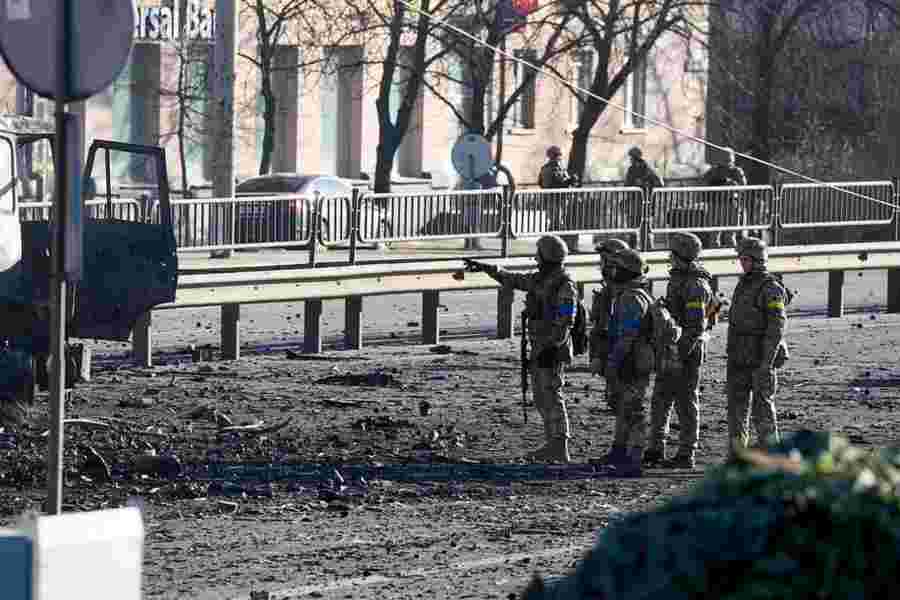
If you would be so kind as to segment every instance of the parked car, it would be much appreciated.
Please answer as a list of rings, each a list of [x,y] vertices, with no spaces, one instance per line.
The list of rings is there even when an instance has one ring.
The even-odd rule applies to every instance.
[[[308,201],[300,199],[252,201],[238,203],[237,212],[238,216],[236,238],[237,243],[290,242],[307,239],[311,232],[309,215],[312,208]],[[353,189],[361,182],[336,176],[292,173],[277,173],[252,177],[241,182],[235,188],[236,196],[245,198],[255,196],[275,196],[291,194],[303,194],[313,196],[316,192],[327,197],[351,197]]]

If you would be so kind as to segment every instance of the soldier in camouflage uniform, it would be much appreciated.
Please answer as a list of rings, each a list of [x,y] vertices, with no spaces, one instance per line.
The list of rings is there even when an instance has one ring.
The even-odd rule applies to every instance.
[[[718,164],[709,170],[703,177],[703,185],[716,187],[723,186],[747,186],[748,182],[744,170],[736,164],[736,152],[730,148],[725,148],[726,162]],[[734,247],[736,242],[735,233],[729,232],[712,233],[711,243],[707,246],[726,247]],[[736,195],[730,201],[733,205],[726,209],[726,216],[729,217],[728,224],[736,225],[747,216],[743,214]]]
[[[615,285],[611,279],[611,267],[608,259],[616,252],[630,248],[627,243],[618,239],[610,239],[595,248],[603,258],[601,269],[604,278],[601,285],[593,291],[593,297],[590,318],[592,324],[589,336],[589,351],[591,372],[596,375],[605,376],[605,369],[609,352],[609,323],[612,300],[616,292]],[[607,406],[612,412],[617,413],[616,391],[611,389],[610,382],[608,378],[605,392]]]
[[[777,278],[767,270],[767,250],[765,242],[757,238],[749,237],[740,241],[738,248],[739,262],[744,273],[734,291],[728,320],[727,357],[728,429],[732,453],[736,444],[747,448],[750,440],[749,421],[751,417],[760,442],[764,444],[769,436],[779,439],[774,399],[777,387],[777,370],[788,356],[784,336],[786,324],[786,311],[787,291]]]
[[[683,330],[678,344],[679,368],[667,373],[657,371],[651,406],[651,444],[644,457],[644,464],[663,462],[665,466],[677,468],[694,468],[696,451],[699,443],[699,383],[706,352],[707,308],[714,299],[711,283],[712,277],[697,261],[702,249],[701,239],[691,233],[675,233],[671,240],[671,259],[672,263],[666,296],[666,305],[675,321]],[[665,462],[666,444],[673,404],[677,411],[680,428],[679,450],[671,461]]]
[[[528,318],[528,334],[531,347],[529,361],[535,405],[544,422],[545,445],[528,455],[531,459],[558,462],[570,462],[568,443],[570,432],[565,400],[562,391],[565,381],[565,366],[573,360],[571,333],[577,308],[578,292],[575,281],[563,266],[569,250],[563,240],[556,235],[545,235],[537,241],[538,270],[527,273],[514,273],[486,263],[468,260],[467,267],[470,271],[483,272],[505,286],[527,292],[526,311]]]
[[[649,394],[650,376],[653,369],[653,351],[650,337],[648,313],[650,309],[650,296],[645,293],[647,284],[645,262],[637,251],[629,249],[617,253],[610,258],[611,270],[610,279],[617,288],[609,323],[610,349],[606,370],[607,378],[612,388],[616,390],[618,406],[614,441],[607,462],[616,475],[640,477],[647,425],[645,402]]]

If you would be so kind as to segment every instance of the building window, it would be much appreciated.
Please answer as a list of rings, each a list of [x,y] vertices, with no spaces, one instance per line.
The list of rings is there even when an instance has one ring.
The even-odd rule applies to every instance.
[[[646,62],[642,60],[636,64],[634,69],[627,79],[624,88],[624,106],[627,110],[624,116],[624,128],[629,129],[642,129],[646,126],[644,116],[646,113],[646,91],[647,71]]]
[[[847,87],[848,101],[848,107],[851,112],[859,116],[865,112],[865,65],[860,62],[851,62],[848,66],[848,83]]]
[[[523,49],[514,51],[514,57],[519,60],[513,62],[513,86],[511,90],[515,91],[522,87],[521,93],[511,108],[513,128],[533,129],[535,125],[536,76],[531,72],[533,67],[527,66],[536,64],[537,55],[535,51],[530,49]],[[525,61],[527,65],[519,61]]]

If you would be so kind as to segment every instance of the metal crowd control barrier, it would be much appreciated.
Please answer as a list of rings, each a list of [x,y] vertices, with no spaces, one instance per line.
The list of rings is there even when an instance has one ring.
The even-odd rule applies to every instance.
[[[328,196],[318,195],[317,200],[317,213],[319,217],[318,241],[324,246],[333,246],[351,241],[352,227],[353,198],[349,196]]]
[[[773,186],[742,186],[720,187],[697,187],[663,188],[654,189],[646,209],[646,217],[648,225],[647,249],[668,247],[668,234],[676,232],[693,232],[701,238],[705,248],[734,246],[730,239],[740,232],[757,232],[768,231],[772,227],[775,202],[775,194]]]
[[[614,234],[637,238],[642,227],[644,197],[642,189],[637,187],[607,188],[601,187],[560,189],[517,190],[513,200],[512,235],[517,238],[538,236],[547,233],[566,235],[589,234]]]
[[[359,199],[358,238],[360,242],[381,242],[498,237],[501,233],[503,201],[502,189],[495,188],[490,190],[434,191],[412,194],[378,193],[364,194]]]
[[[305,248],[309,246],[313,235],[315,198],[305,195],[288,194],[229,198],[184,199],[171,201],[172,219],[177,247],[183,251],[204,251],[226,249],[281,247]],[[159,223],[159,203],[154,201],[151,213],[152,222]]]
[[[291,195],[243,195],[234,199],[184,199],[171,202],[178,248],[189,251],[235,248],[291,247],[310,250],[310,264],[316,264],[315,246],[350,247],[350,263],[355,263],[357,249],[363,244],[454,239],[498,238],[503,241],[501,255],[509,256],[509,240],[555,233],[563,236],[604,235],[623,237],[642,250],[667,247],[669,233],[687,231],[698,233],[707,248],[732,245],[732,237],[740,234],[763,235],[773,245],[784,244],[845,242],[852,231],[863,230],[863,241],[900,239],[897,204],[894,186],[886,181],[827,184],[784,184],[778,196],[773,186],[691,187],[659,187],[647,198],[639,187],[595,187],[554,190],[511,190],[432,191],[414,194],[371,194],[355,190],[352,197]],[[22,218],[39,218],[49,203],[21,203]],[[122,199],[116,215],[132,211],[139,200]],[[843,193],[831,185],[868,197],[858,197]],[[149,218],[158,219],[155,203]]]
[[[96,199],[85,202],[85,217],[93,219],[111,219],[135,222],[143,222],[145,218],[142,203],[135,199],[117,199],[109,203],[104,199]],[[41,202],[21,202],[18,205],[21,221],[46,221],[51,219],[53,205],[52,201],[43,201]],[[108,204],[111,205],[111,216],[108,216]]]
[[[838,182],[827,185],[808,183],[785,184],[781,187],[777,226],[782,230],[778,243],[807,243],[869,241],[885,241],[897,239],[895,220],[900,211],[893,184],[888,181],[871,181],[867,182]],[[853,193],[849,194],[840,190],[846,190]]]

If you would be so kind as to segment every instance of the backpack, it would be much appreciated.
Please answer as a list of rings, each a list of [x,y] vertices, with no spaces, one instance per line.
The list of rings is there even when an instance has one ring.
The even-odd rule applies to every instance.
[[[649,302],[648,314],[647,339],[654,355],[643,360],[648,363],[644,369],[648,371],[655,368],[658,374],[667,375],[680,373],[682,369],[682,363],[677,345],[682,336],[682,329],[672,315],[667,306],[664,298],[655,299],[646,291],[642,289],[635,290]]]
[[[570,333],[570,337],[572,341],[574,355],[579,356],[587,352],[589,345],[588,324],[587,311],[582,298],[579,296],[576,302],[576,312],[573,325]],[[561,278],[557,291],[566,282],[574,280],[567,276]]]

